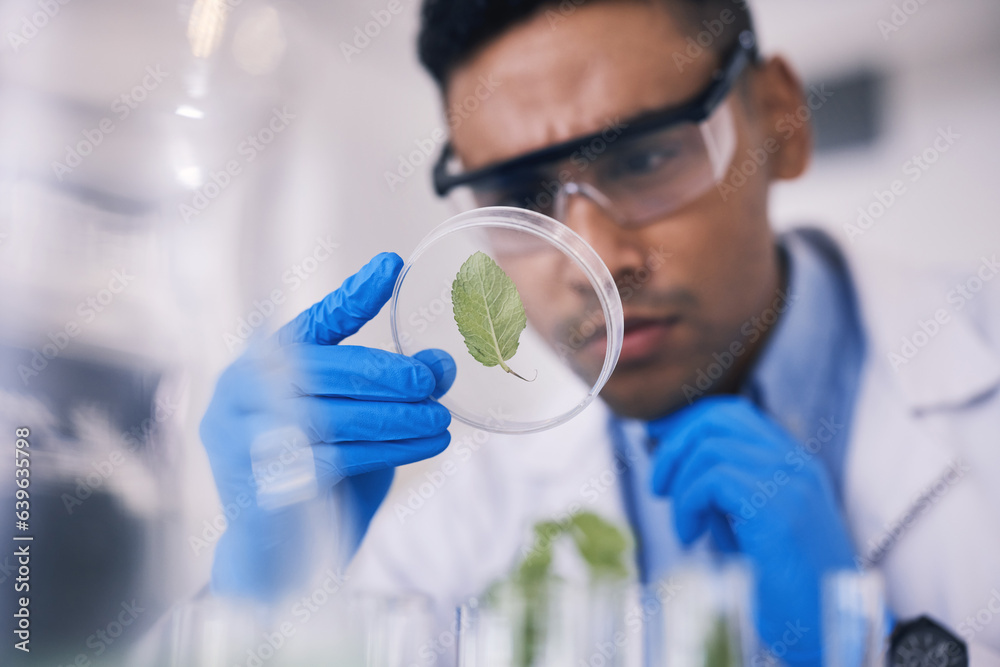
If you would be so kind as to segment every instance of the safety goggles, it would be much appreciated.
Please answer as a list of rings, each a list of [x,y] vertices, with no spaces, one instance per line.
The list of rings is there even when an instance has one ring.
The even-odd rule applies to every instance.
[[[585,196],[603,208],[623,227],[636,227],[648,224],[688,205],[723,180],[736,150],[736,131],[728,96],[736,80],[757,55],[754,35],[748,31],[741,34],[737,45],[703,91],[688,103],[643,115],[623,123],[610,123],[600,131],[465,173],[450,144],[446,145],[433,171],[435,192],[453,199],[461,210],[487,206],[508,206],[535,210],[565,223],[570,197]]]

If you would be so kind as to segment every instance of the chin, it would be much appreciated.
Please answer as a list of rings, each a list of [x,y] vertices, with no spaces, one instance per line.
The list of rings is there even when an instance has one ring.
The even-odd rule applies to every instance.
[[[682,388],[683,382],[657,378],[646,373],[634,378],[612,378],[602,390],[600,396],[615,414],[621,417],[646,421],[657,419],[688,405]]]

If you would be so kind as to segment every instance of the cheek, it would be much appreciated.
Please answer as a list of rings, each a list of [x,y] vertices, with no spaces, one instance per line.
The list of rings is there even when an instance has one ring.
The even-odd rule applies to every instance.
[[[731,226],[726,219],[726,211],[714,206],[709,198],[715,196],[707,195],[692,206],[662,222],[656,223],[642,230],[642,246],[656,250],[662,259],[662,265],[649,271],[647,284],[652,288],[662,290],[678,288],[699,292],[713,284],[713,276],[723,276],[733,261],[733,248],[738,246],[740,242],[732,238]],[[646,258],[645,267],[656,266],[656,258],[651,251]],[[641,276],[636,272],[636,283]]]
[[[766,205],[766,180],[747,184],[737,195],[724,200],[716,190],[711,191],[683,211],[662,222],[644,229],[642,241],[647,247],[662,248],[662,254],[667,255],[662,268],[650,272],[649,285],[655,289],[683,288],[696,295],[700,312],[691,314],[700,319],[722,321],[746,310],[748,301],[755,302],[749,296],[756,293],[770,271],[773,239],[764,212]]]

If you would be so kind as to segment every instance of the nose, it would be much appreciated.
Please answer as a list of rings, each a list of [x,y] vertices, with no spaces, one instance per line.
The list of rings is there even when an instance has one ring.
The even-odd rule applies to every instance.
[[[614,218],[611,213],[591,198],[582,193],[567,195],[561,221],[582,237],[598,254],[605,263],[616,282],[626,275],[642,266],[644,262],[644,253],[637,235],[633,232],[622,227]]]

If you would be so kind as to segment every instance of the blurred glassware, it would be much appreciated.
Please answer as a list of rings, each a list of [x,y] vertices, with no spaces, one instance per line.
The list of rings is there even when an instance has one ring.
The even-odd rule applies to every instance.
[[[580,584],[553,579],[548,582],[542,595],[534,597],[525,594],[525,589],[511,583],[503,583],[481,598],[471,600],[459,608],[458,667],[573,667],[598,664],[604,667],[614,667],[639,664],[641,635],[637,627],[627,627],[627,611],[634,608],[635,592],[631,586],[620,582]]]
[[[312,595],[279,608],[258,607],[234,600],[206,597],[181,605],[172,617],[168,667],[230,667],[235,664],[248,666],[293,667],[305,665],[347,665],[359,667],[425,667],[432,664],[437,655],[425,648],[430,645],[432,616],[429,599],[420,595],[386,595],[346,591],[318,601]],[[314,601],[310,606],[303,603],[309,597]]]
[[[433,664],[436,654],[420,650],[426,647],[432,635],[433,618],[429,599],[418,594],[389,596],[355,593],[349,597],[347,607],[350,617],[346,626],[355,648],[354,653],[363,657],[362,661],[354,663],[368,667],[421,667]]]
[[[649,620],[649,633],[647,637],[647,665],[662,665],[666,667],[732,667],[755,664],[757,642],[753,614],[752,578],[748,564],[738,559],[726,559],[719,564],[699,563],[680,566],[668,575],[669,585],[657,587],[670,592],[662,602],[662,614],[654,614]]]
[[[204,597],[179,606],[172,615],[170,632],[169,667],[213,667],[235,664],[249,660],[249,654],[255,654],[254,642],[264,634],[264,612],[232,600]],[[273,655],[274,646],[267,644],[264,656],[258,655],[258,659],[270,659]]]
[[[824,666],[829,667],[880,667],[885,664],[885,655],[887,630],[884,579],[878,571],[872,570],[861,572],[846,570],[832,573],[826,577],[823,583],[823,612]]]
[[[176,601],[200,586],[211,544],[195,548],[185,522],[192,510],[212,503],[211,487],[196,488],[186,453],[198,448],[190,387],[207,387],[218,358],[226,353],[217,336],[228,310],[218,305],[272,290],[277,260],[260,251],[276,245],[301,82],[309,70],[293,46],[317,31],[293,4],[255,0],[98,0],[86,3],[0,0],[6,47],[0,51],[0,305],[0,424],[32,428],[32,527],[37,551],[32,588],[38,661],[111,663]],[[0,464],[0,498],[12,494],[6,456]],[[125,629],[117,621],[123,604],[138,612]],[[109,627],[111,642],[93,639]]]

